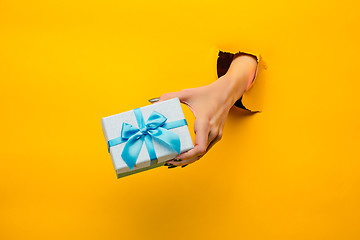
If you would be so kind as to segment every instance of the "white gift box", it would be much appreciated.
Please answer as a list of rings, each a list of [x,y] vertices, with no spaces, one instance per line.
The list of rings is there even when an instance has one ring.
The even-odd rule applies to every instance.
[[[135,167],[131,170],[121,156],[126,142],[110,147],[109,149],[112,161],[116,171],[117,177],[119,178],[146,170],[164,165],[166,161],[174,158],[178,153],[154,138],[151,139],[157,158],[158,159],[151,161],[150,158],[149,153],[145,142],[143,143],[139,154],[137,158]],[[113,139],[120,138],[123,124],[124,123],[130,124],[134,127],[139,128],[139,126],[133,109],[122,113],[103,118],[101,122],[106,142]],[[166,123],[168,123],[180,120],[185,119],[178,97],[169,100],[163,101],[139,108],[143,117],[145,124],[153,110],[161,114],[167,118]],[[191,149],[194,148],[187,124],[182,126],[173,128],[168,130],[178,135],[180,139],[180,152],[182,153]]]

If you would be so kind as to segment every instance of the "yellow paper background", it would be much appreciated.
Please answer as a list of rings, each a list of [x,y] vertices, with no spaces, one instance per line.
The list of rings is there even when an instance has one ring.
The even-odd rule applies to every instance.
[[[17,1],[1,0],[0,5],[0,97],[1,107],[0,130],[0,239],[281,239],[360,239],[359,94],[359,1],[120,1]],[[234,109],[226,122],[223,139],[201,160],[185,168],[168,169],[163,167],[117,180],[101,128],[100,118],[148,104],[147,100],[166,92],[204,85],[216,80],[216,53],[218,49],[226,51],[247,51],[261,53],[269,67],[260,78],[262,84],[253,89],[252,102],[262,105],[263,113],[248,115]],[[190,126],[195,122],[191,112],[183,107]]]

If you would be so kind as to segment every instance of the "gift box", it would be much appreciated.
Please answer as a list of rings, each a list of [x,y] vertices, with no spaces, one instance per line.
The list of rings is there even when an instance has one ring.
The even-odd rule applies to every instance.
[[[189,150],[194,147],[189,131],[180,103],[179,98],[171,99],[117,114],[102,119],[102,126],[107,145],[118,178],[126,176],[143,171],[164,165],[166,161],[172,159],[179,154]]]

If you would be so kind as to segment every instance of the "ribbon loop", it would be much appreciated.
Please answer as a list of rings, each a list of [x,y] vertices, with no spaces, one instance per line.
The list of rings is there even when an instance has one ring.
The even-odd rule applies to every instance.
[[[122,125],[121,137],[126,140],[132,136],[139,131],[138,130],[138,129],[130,124],[124,122]]]

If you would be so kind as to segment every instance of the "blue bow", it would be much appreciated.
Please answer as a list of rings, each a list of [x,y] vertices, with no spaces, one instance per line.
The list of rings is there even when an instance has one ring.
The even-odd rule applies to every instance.
[[[122,125],[121,137],[116,138],[108,141],[109,150],[113,146],[126,142],[121,156],[130,169],[133,170],[143,144],[145,142],[150,158],[152,165],[157,158],[153,144],[152,138],[156,140],[163,145],[180,154],[181,146],[180,137],[176,134],[168,130],[169,129],[186,125],[187,123],[185,119],[166,123],[167,118],[161,114],[155,111],[152,112],[145,124],[143,117],[139,108],[133,110],[140,128],[135,127],[130,124],[124,122]]]

